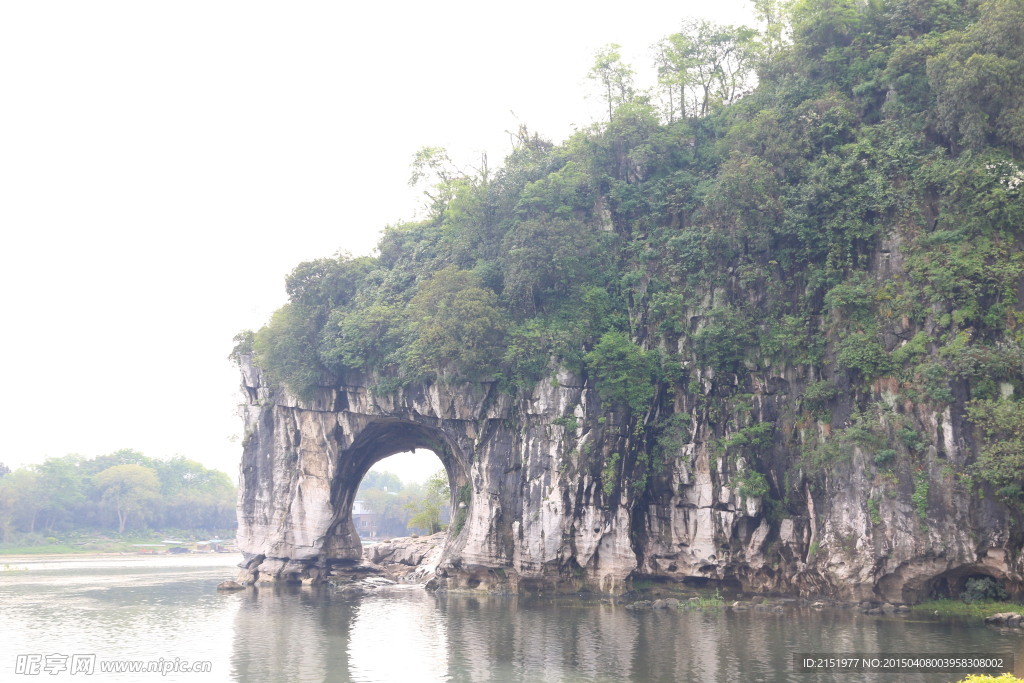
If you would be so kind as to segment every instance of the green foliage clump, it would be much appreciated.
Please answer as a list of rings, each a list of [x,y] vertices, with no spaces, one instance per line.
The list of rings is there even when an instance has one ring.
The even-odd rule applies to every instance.
[[[915,507],[919,520],[924,524],[927,520],[929,485],[929,481],[927,472],[923,471],[914,472],[914,489],[911,497]]]
[[[910,607],[915,612],[930,614],[937,612],[943,616],[959,616],[970,617],[980,621],[986,617],[1002,612],[1018,612],[1022,609],[1020,603],[1004,602],[965,602],[960,599],[946,599],[929,600]]]
[[[1024,8],[1014,0],[988,0],[979,9],[979,20],[965,30],[952,33],[945,42],[944,49],[927,62],[927,76],[937,101],[934,116],[936,128],[957,146],[979,149],[988,143],[1005,144],[1019,150],[1024,149],[1024,135],[1021,124],[1024,119],[1024,86],[1018,77],[1024,67],[1024,48],[1020,39],[1020,26],[1024,24]]]
[[[574,415],[564,417],[559,417],[552,420],[552,424],[564,427],[569,432],[574,432],[578,429],[579,425],[577,417]]]
[[[325,366],[339,370],[347,368],[369,370],[377,366],[394,365],[400,358],[396,353],[405,340],[407,319],[404,310],[400,307],[383,303],[375,303],[359,308],[339,308],[332,310],[324,330],[321,356]]]
[[[910,452],[916,452],[921,450],[925,443],[925,437],[918,431],[908,427],[903,427],[898,430],[898,435],[901,441]]]
[[[286,278],[286,291],[292,303],[325,312],[348,303],[355,297],[363,281],[374,265],[373,259],[368,257],[352,258],[346,254],[340,254],[333,258],[323,258],[301,263]]]
[[[717,611],[725,608],[726,602],[721,593],[717,588],[713,594],[709,593],[699,595],[680,603],[680,609],[694,609],[704,611]]]
[[[830,414],[829,405],[838,396],[838,389],[833,383],[826,380],[822,380],[811,383],[807,386],[803,395],[803,401],[805,406],[814,417],[820,421],[826,421]]]
[[[586,366],[595,378],[597,390],[602,399],[608,403],[628,406],[634,412],[642,411],[647,407],[654,396],[656,389],[655,377],[657,370],[657,355],[642,349],[621,332],[612,331],[604,334],[596,345],[585,357]]]
[[[409,304],[409,320],[414,339],[408,350],[407,360],[409,371],[414,376],[451,373],[461,377],[476,379],[496,372],[507,321],[494,292],[484,288],[480,278],[471,272],[450,266],[437,272],[428,280],[421,283]]]
[[[967,413],[982,441],[978,457],[970,472],[982,482],[991,485],[1001,500],[1017,508],[1024,508],[1024,402],[1004,399],[974,400],[967,404]]]
[[[691,415],[684,413],[674,413],[656,425],[657,435],[655,441],[657,454],[663,458],[677,458],[683,447],[690,442],[690,428],[692,421]]]
[[[940,403],[950,403],[954,401],[954,396],[950,388],[950,373],[944,365],[936,362],[930,362],[917,366],[917,375],[922,385],[925,396],[930,400]]]
[[[722,372],[741,372],[743,361],[749,350],[754,344],[756,337],[753,327],[748,317],[740,311],[730,306],[712,311],[709,324],[694,335],[693,342],[698,360],[701,364]]]
[[[160,485],[156,472],[150,468],[136,464],[124,464],[110,467],[93,476],[94,485],[101,491],[101,501],[116,510],[119,525],[118,532],[123,534],[128,517],[144,510],[158,495]]]
[[[897,453],[894,449],[886,448],[878,451],[873,458],[875,464],[881,467],[889,466],[895,461]]]
[[[868,497],[867,503],[869,518],[874,526],[881,524],[882,520],[877,499],[873,497]]]
[[[727,448],[748,448],[754,452],[760,451],[770,447],[772,443],[775,425],[773,422],[760,422],[741,429],[729,437],[724,444]]]
[[[253,344],[255,336],[254,332],[250,330],[245,330],[235,335],[234,339],[235,345],[229,355],[229,359],[238,362],[244,356],[251,356],[253,353]]]
[[[859,331],[848,335],[839,342],[836,357],[836,363],[839,367],[857,372],[862,379],[870,380],[888,372],[891,368],[888,354],[884,350],[876,334]]]
[[[319,381],[322,372],[317,351],[317,336],[319,332],[314,315],[303,306],[290,302],[274,313],[269,323],[258,331],[252,345],[256,360],[273,382],[285,385],[301,397],[308,397]]]
[[[970,382],[972,397],[978,400],[995,399],[1000,397],[1001,391],[1000,385],[1004,383],[1015,389],[1020,388],[1024,371],[1024,351],[1015,341],[992,345],[980,344],[967,344],[954,346],[949,353],[953,367],[958,376]]]
[[[604,259],[602,249],[609,240],[587,223],[576,219],[534,219],[520,221],[506,233],[503,242],[502,297],[512,315],[518,320],[557,310],[560,304],[579,295],[582,288],[596,279],[595,266]]]
[[[801,450],[802,460],[814,471],[823,471],[849,461],[855,447],[878,452],[882,450],[887,441],[886,435],[882,427],[880,417],[876,412],[857,412],[850,416],[850,423],[847,427],[833,431],[825,438],[805,443]]]
[[[813,471],[824,471],[845,462],[849,461],[852,452],[847,442],[841,436],[837,438],[816,440],[805,443],[801,446],[801,460]]]
[[[767,328],[760,331],[760,350],[764,357],[781,362],[796,363],[802,365],[816,365],[821,362],[824,351],[824,340],[811,333],[808,318],[802,315],[785,314],[778,318],[768,321]]]
[[[755,470],[749,469],[745,469],[739,477],[738,493],[741,497],[764,497],[769,493],[770,489],[767,479],[763,474]]]
[[[869,322],[872,318],[875,288],[867,274],[861,271],[856,271],[846,280],[836,285],[824,296],[824,304],[835,313],[840,314],[852,322]]]
[[[602,468],[601,474],[602,490],[606,496],[611,496],[615,489],[620,479],[619,468],[619,464],[621,460],[620,454],[616,452],[609,455]]]
[[[891,357],[893,364],[898,367],[910,366],[928,355],[928,345],[932,339],[924,332],[922,331],[915,334],[910,340],[893,350]]]
[[[1008,594],[1001,584],[992,577],[988,576],[968,578],[965,583],[965,589],[961,594],[961,599],[966,603],[1004,601],[1008,599]]]

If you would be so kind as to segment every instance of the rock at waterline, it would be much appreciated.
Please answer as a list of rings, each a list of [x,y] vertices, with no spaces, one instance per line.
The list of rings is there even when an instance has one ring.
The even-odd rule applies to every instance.
[[[221,591],[233,591],[242,590],[246,587],[235,581],[231,580],[226,580],[217,585],[216,590]]]
[[[1024,627],[1024,616],[1019,613],[1007,612],[995,614],[985,618],[985,623],[1000,626],[1006,626],[1018,628]]]
[[[392,578],[403,583],[425,583],[434,578],[434,574],[447,534],[445,532],[423,537],[414,536],[393,539],[379,543],[364,550],[364,560],[380,566],[383,571]]]

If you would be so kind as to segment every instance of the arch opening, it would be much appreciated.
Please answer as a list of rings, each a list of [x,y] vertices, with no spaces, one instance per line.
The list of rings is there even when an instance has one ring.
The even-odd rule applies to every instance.
[[[358,486],[353,503],[352,516],[356,530],[364,544],[415,534],[428,535],[449,527],[452,519],[452,509],[449,497],[450,485],[443,464],[437,454],[427,448],[411,452],[394,454],[379,461],[371,467]]]
[[[447,437],[440,428],[402,419],[383,418],[364,426],[351,445],[338,455],[331,497],[334,521],[325,539],[324,549],[329,562],[356,563],[362,558],[363,539],[359,531],[367,532],[371,527],[368,505],[356,505],[361,485],[375,465],[396,454],[413,452],[424,458],[435,457],[447,483],[444,507],[451,511],[445,547],[450,546],[459,536],[472,504],[472,499],[467,458]],[[361,528],[356,522],[368,522]]]

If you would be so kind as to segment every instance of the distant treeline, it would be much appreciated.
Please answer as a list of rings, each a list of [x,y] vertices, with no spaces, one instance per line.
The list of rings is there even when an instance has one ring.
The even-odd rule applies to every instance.
[[[89,458],[77,455],[50,458],[41,464],[11,470],[0,463],[0,542],[9,542],[13,533],[53,533],[84,529],[109,529],[122,533],[127,529],[158,529],[209,530],[233,528],[236,524],[235,510],[236,494],[235,486],[226,474],[180,456],[164,460],[150,458],[134,450],[123,449],[110,454]]]

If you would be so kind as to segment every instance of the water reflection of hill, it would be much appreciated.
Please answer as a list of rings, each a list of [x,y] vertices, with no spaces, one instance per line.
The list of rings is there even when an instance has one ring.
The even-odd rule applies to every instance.
[[[1012,643],[992,641],[990,631],[923,620],[869,617],[849,610],[794,610],[783,613],[667,610],[635,612],[611,604],[466,594],[432,594],[415,587],[401,587],[378,594],[348,600],[330,590],[266,589],[244,594],[235,618],[234,678],[245,680],[340,681],[390,680],[445,681],[720,681],[743,680],[796,681],[807,677],[792,670],[794,652],[931,653],[1003,650],[1006,654],[1024,645],[1024,637],[1017,635]],[[903,681],[946,680],[933,674],[903,675]],[[815,680],[859,681],[856,674],[837,674]]]

